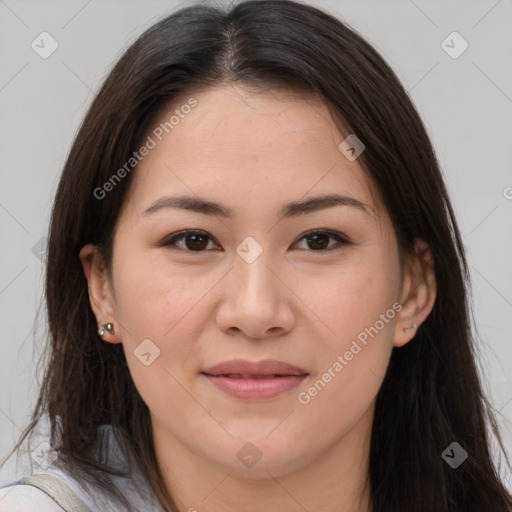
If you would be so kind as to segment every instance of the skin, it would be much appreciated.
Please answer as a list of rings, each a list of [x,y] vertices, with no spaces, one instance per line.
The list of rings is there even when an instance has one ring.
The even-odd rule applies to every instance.
[[[337,149],[343,139],[320,99],[284,90],[260,91],[224,84],[176,99],[155,125],[163,122],[192,95],[199,103],[143,160],[137,168],[116,227],[111,275],[107,275],[95,246],[87,244],[80,253],[98,326],[112,321],[116,332],[103,335],[104,342],[122,343],[133,380],[150,411],[157,458],[166,483],[181,512],[241,510],[249,512],[297,511],[362,512],[371,510],[367,479],[370,437],[376,396],[382,383],[393,347],[400,347],[413,340],[416,330],[430,313],[437,293],[428,244],[418,239],[415,251],[400,269],[396,235],[384,207],[379,217],[358,159],[350,161]],[[237,358],[257,361],[271,357],[304,368],[309,374],[299,387],[273,399],[248,402],[225,395],[199,374],[215,364]],[[357,335],[374,324],[396,302],[403,307],[307,405],[299,403],[297,394],[310,388],[350,347]],[[284,220],[276,216],[284,203],[334,192],[356,198],[366,205],[368,213],[348,206],[335,206]],[[232,219],[167,207],[147,216],[142,213],[160,197],[180,194],[198,196],[223,204],[235,212]],[[183,238],[174,248],[159,245],[173,234],[189,228],[206,232],[199,252]],[[255,239],[264,252],[250,265],[235,250],[248,235]],[[149,366],[144,365],[133,351],[148,337],[161,352]],[[313,229],[330,229],[346,237],[352,244],[339,245],[336,239],[324,237],[317,245],[303,236]],[[236,455],[248,441],[255,445],[263,457],[252,467],[244,466]]]

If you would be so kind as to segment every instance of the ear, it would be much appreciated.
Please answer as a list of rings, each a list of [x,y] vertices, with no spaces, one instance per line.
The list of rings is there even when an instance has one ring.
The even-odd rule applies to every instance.
[[[111,323],[114,325],[114,333],[106,332],[102,337],[103,341],[111,343],[122,343],[117,331],[119,331],[119,323],[115,321],[116,317],[113,296],[107,272],[97,247],[92,244],[87,244],[81,250],[79,255],[88,284],[89,299],[99,327],[104,324]]]
[[[417,329],[411,326],[415,324],[419,330],[422,324],[431,312],[434,304],[437,292],[437,286],[432,253],[427,243],[421,239],[417,239],[414,248],[414,254],[408,256],[405,268],[400,303],[402,307],[397,316],[394,339],[394,346],[401,347],[411,340],[416,335]]]

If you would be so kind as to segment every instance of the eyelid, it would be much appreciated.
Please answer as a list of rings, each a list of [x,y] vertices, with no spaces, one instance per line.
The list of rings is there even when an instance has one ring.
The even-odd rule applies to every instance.
[[[292,246],[301,241],[308,236],[313,236],[316,234],[325,234],[337,241],[341,246],[318,250],[314,250],[300,249],[312,253],[316,253],[323,254],[340,249],[344,246],[349,245],[353,245],[349,238],[342,233],[337,231],[325,228],[317,228],[303,232],[293,243]],[[187,229],[174,233],[167,237],[161,242],[160,246],[165,247],[170,247],[178,241],[182,240],[188,235],[202,235],[208,238],[217,245],[219,245],[215,238],[205,231],[196,229]],[[200,254],[205,252],[209,252],[209,250],[194,251],[191,250],[178,248],[177,250],[179,250],[183,252]]]
[[[338,245],[327,249],[317,250],[312,250],[302,249],[309,253],[317,254],[321,255],[336,251],[342,249],[344,246],[353,245],[349,238],[342,233],[337,231],[325,228],[316,228],[302,233],[292,245],[296,245],[296,244],[309,236],[313,236],[316,234],[325,234],[337,241]]]
[[[183,239],[188,235],[201,235],[207,237],[217,245],[219,245],[215,238],[205,231],[196,229],[185,229],[172,234],[164,239],[159,245],[163,247],[170,247],[177,242]],[[205,250],[199,251],[193,251],[185,249],[177,248],[183,252],[194,253],[198,253],[209,252]]]

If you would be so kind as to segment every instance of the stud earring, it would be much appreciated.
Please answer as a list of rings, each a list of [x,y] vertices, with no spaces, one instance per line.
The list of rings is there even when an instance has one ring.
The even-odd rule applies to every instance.
[[[98,333],[101,338],[105,333],[107,330],[110,334],[114,334],[114,328],[112,323],[108,323],[100,326],[99,330],[98,328]]]
[[[419,327],[417,325],[413,323],[410,327],[411,328],[417,329]]]

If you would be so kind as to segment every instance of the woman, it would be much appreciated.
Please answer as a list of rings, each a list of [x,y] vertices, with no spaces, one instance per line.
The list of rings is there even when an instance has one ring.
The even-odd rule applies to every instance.
[[[285,0],[243,1],[228,10],[204,6],[187,7],[155,24],[129,48],[107,78],[89,110],[66,161],[52,213],[48,249],[46,292],[50,331],[49,362],[34,416],[15,449],[46,417],[52,431],[48,442],[31,445],[40,458],[36,476],[2,489],[2,510],[15,510],[23,498],[37,502],[23,510],[72,508],[83,510],[249,511],[470,512],[512,511],[512,499],[499,478],[490,453],[488,433],[501,437],[477,373],[470,325],[468,270],[460,235],[434,151],[419,116],[394,73],[372,47],[347,25],[310,5]]]

